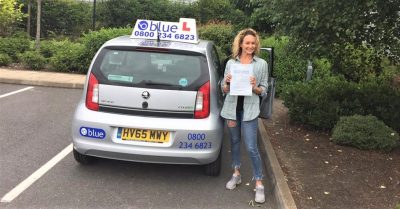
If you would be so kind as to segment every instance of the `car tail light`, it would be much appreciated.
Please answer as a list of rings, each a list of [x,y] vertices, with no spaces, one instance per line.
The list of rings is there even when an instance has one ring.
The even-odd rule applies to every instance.
[[[210,82],[208,81],[200,87],[197,93],[196,104],[195,109],[194,118],[199,119],[205,118],[209,116],[210,110]]]
[[[99,86],[97,78],[92,74],[90,74],[89,78],[87,91],[86,98],[86,107],[91,110],[98,111],[99,109]]]

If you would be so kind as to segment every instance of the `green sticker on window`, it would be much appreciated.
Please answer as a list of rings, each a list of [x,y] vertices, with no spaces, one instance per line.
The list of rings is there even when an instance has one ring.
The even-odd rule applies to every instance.
[[[129,76],[117,75],[108,75],[108,80],[113,81],[131,82],[133,81],[133,76]]]
[[[179,85],[183,86],[184,87],[188,85],[188,80],[185,78],[181,78],[179,81]]]

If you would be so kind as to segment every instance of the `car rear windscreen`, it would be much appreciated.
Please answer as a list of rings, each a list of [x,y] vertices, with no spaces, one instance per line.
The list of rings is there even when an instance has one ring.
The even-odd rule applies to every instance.
[[[110,48],[104,48],[100,53],[94,64],[93,70],[100,83],[112,85],[133,86],[149,88],[176,89],[195,90],[209,79],[206,57],[200,53],[181,51],[175,51],[169,50],[167,51],[126,49]]]

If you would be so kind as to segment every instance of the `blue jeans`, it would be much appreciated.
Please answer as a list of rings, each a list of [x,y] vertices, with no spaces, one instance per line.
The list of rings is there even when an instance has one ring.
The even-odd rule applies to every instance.
[[[262,180],[263,176],[262,171],[262,164],[260,155],[258,149],[257,143],[257,139],[258,117],[250,121],[242,121],[243,112],[239,112],[237,115],[236,125],[232,127],[228,124],[228,128],[230,133],[231,139],[232,168],[239,169],[241,164],[240,159],[240,149],[241,133],[243,130],[243,136],[247,151],[248,154],[251,160],[253,171],[253,180]]]

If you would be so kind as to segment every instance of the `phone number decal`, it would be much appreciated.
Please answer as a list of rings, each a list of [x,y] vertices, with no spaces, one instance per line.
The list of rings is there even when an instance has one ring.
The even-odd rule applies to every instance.
[[[210,142],[195,142],[197,143],[191,142],[179,142],[179,149],[211,149],[212,147],[212,143]]]
[[[194,35],[184,34],[163,33],[157,33],[146,31],[135,31],[134,34],[136,36],[146,38],[154,38],[158,35],[159,38],[167,39],[184,40],[195,40],[195,36]]]

